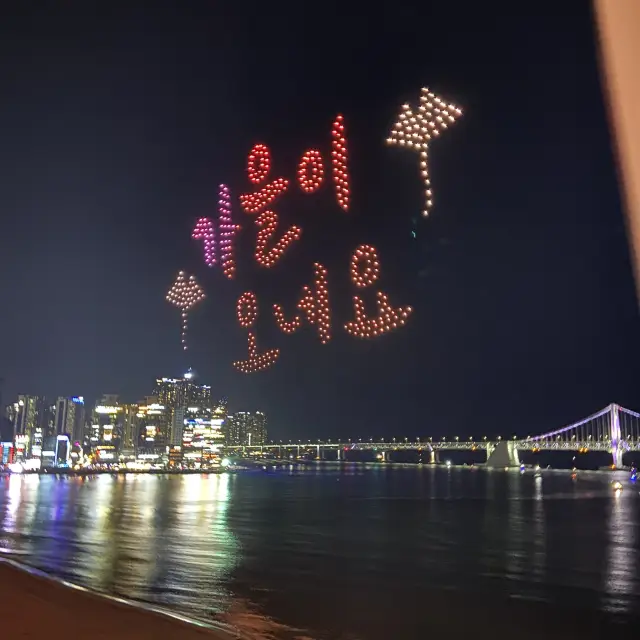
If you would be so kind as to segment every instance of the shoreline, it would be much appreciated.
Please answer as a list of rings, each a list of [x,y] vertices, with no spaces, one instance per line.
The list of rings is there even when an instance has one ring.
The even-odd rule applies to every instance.
[[[593,474],[615,476],[628,475],[631,467],[624,467],[613,469],[606,467],[595,469],[587,468],[540,467],[536,469],[528,464],[524,470],[521,466],[499,467],[486,467],[484,463],[468,464],[460,464],[401,462],[313,460],[263,460],[241,459],[241,466],[233,468],[189,469],[176,470],[170,469],[137,470],[127,469],[96,469],[86,470],[54,469],[14,472],[6,470],[0,471],[0,478],[16,476],[47,476],[81,478],[103,475],[119,476],[136,475],[178,476],[183,475],[210,475],[233,474],[263,470],[267,467],[288,467],[294,465],[305,467],[327,467],[358,466],[366,468],[405,468],[485,471],[498,473],[507,472],[550,474],[548,473]]]
[[[40,570],[8,558],[0,557],[0,599],[4,609],[11,611],[11,616],[6,616],[0,624],[3,637],[30,639],[46,637],[52,640],[69,638],[69,628],[56,629],[55,620],[74,620],[79,629],[90,629],[91,638],[97,640],[150,640],[161,638],[165,640],[229,640],[238,636],[215,626],[153,605],[104,594],[58,578]]]

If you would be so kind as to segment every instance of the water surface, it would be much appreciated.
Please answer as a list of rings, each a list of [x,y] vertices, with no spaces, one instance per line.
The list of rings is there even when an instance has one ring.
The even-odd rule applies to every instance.
[[[107,593],[157,604],[200,618],[220,620],[250,637],[297,638],[389,639],[389,623],[394,620],[395,637],[424,637],[424,604],[443,594],[455,602],[476,603],[486,600],[519,599],[588,611],[601,610],[623,617],[640,610],[640,496],[637,488],[626,480],[623,492],[614,493],[609,474],[582,473],[574,480],[569,473],[528,473],[393,465],[329,464],[313,468],[295,468],[269,473],[169,476],[132,475],[83,478],[16,476],[0,478],[0,552],[64,578]]]

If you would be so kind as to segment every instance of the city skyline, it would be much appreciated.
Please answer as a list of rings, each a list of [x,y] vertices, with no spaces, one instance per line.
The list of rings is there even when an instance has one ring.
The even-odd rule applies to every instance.
[[[239,12],[202,5],[190,11],[176,5],[148,17],[141,2],[108,11],[50,7],[35,14],[9,13],[3,23],[8,51],[0,69],[8,79],[1,111],[8,126],[0,153],[8,178],[0,195],[0,296],[11,303],[0,321],[0,366],[5,402],[23,392],[56,397],[79,392],[92,399],[107,391],[136,401],[159,370],[179,374],[191,365],[233,406],[266,411],[276,439],[304,439],[331,431],[333,436],[370,436],[371,425],[398,425],[397,431],[412,437],[436,427],[443,435],[528,432],[563,424],[613,402],[637,408],[640,342],[637,308],[588,6],[571,0],[561,13],[552,3],[462,16],[452,8],[399,6],[397,22],[374,10],[363,32],[359,15],[344,12],[340,18],[347,49],[328,44],[310,51],[302,40],[328,41],[336,28],[334,15],[319,15],[312,25],[297,9],[282,19],[261,10],[250,25]],[[255,264],[253,220],[237,206],[237,195],[247,191],[246,154],[258,140],[271,147],[276,174],[290,177],[302,150],[325,147],[337,113],[347,123],[351,188],[349,212],[337,208],[332,191],[296,195],[279,213],[283,224],[303,227],[302,243],[266,276]],[[349,320],[353,288],[348,280],[350,251],[361,242],[376,246],[381,267],[380,286],[396,306],[411,305],[412,317],[402,329],[380,340],[358,341],[338,332],[326,346],[305,326],[293,336],[283,335],[267,317],[276,302],[290,318],[314,260],[325,264],[335,325]],[[423,85],[460,107],[464,114],[430,153],[429,170],[437,201],[427,221],[421,219],[425,196],[414,156],[384,143],[404,101],[415,105]],[[231,283],[203,262],[202,243],[190,238],[196,219],[215,214],[220,183],[230,185],[236,221],[244,226],[236,249],[237,279]],[[260,347],[282,349],[275,367],[259,375],[243,376],[231,364],[247,356],[247,335],[237,324],[234,305],[243,291],[255,291],[261,314],[257,330]],[[181,269],[195,276],[207,297],[189,313],[189,352],[181,348],[179,314],[163,297]],[[255,65],[263,36],[271,42],[262,70]],[[177,33],[169,47],[164,35]]]
[[[21,394],[4,407],[0,432],[0,464],[8,464],[27,471],[57,468],[76,471],[91,469],[168,470],[220,469],[222,462],[221,451],[224,446],[265,444],[267,440],[267,418],[262,411],[230,411],[226,398],[215,398],[209,385],[201,384],[194,370],[190,369],[178,378],[157,377],[150,388],[151,393],[134,402],[129,402],[115,394],[103,394],[90,403],[83,396],[59,397],[53,400],[44,396]]]

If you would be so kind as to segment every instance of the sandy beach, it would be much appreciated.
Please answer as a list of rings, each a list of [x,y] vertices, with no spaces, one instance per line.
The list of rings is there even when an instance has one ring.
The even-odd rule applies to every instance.
[[[198,640],[227,639],[233,636],[206,627],[202,627],[156,612],[129,605],[89,592],[66,586],[52,579],[24,571],[0,560],[0,601],[6,614],[0,623],[0,637],[9,640],[47,638],[51,640],[66,639],[79,633],[95,640]]]

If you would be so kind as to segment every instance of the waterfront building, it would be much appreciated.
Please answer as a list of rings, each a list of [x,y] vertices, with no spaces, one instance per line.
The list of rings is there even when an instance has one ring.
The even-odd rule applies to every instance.
[[[7,465],[13,463],[15,460],[15,448],[13,442],[9,441],[0,442],[0,465]]]
[[[85,414],[84,399],[81,395],[71,397],[58,397],[54,407],[54,415],[53,432],[46,435],[62,435],[67,434],[73,443],[77,442],[82,443],[84,435]]]
[[[18,400],[14,405],[12,413],[14,418],[13,427],[14,440],[16,444],[16,458],[22,460],[33,458],[40,458],[42,450],[42,444],[45,431],[47,413],[45,399],[41,396],[19,395]]]
[[[257,445],[266,444],[267,438],[266,415],[262,412],[259,411],[255,412],[238,412],[228,416],[224,423],[225,444],[230,446],[243,445]]]
[[[45,436],[43,440],[43,445],[41,459],[41,468],[46,468],[69,467],[71,456],[71,443],[67,434]]]
[[[222,426],[224,422],[224,409],[221,405],[214,409],[197,407],[188,407],[184,413],[182,437],[182,456],[183,464],[198,466],[209,464],[218,458],[220,450],[224,443],[224,437],[222,431]]]
[[[173,447],[181,447],[183,443],[185,416],[187,410],[186,407],[175,407],[172,412],[171,432],[170,445]]]
[[[195,382],[195,373],[190,370],[181,378],[158,378],[155,383],[153,394],[157,399],[158,403],[170,408],[185,407],[212,407],[212,402],[211,387],[207,385],[200,385]]]
[[[140,410],[139,402],[134,404],[127,404],[123,405],[123,439],[121,449],[121,453],[126,457],[134,457],[137,449],[139,434],[139,420],[137,415]]]
[[[137,457],[141,459],[154,460],[165,453],[171,437],[171,431],[172,409],[158,401],[157,396],[147,396],[144,401],[138,403],[138,409],[136,414],[138,438],[137,447]]]
[[[98,447],[113,447],[116,451],[119,450],[124,430],[124,406],[120,404],[118,396],[113,394],[105,394],[96,404],[92,413],[89,442],[91,450],[95,450]]]

